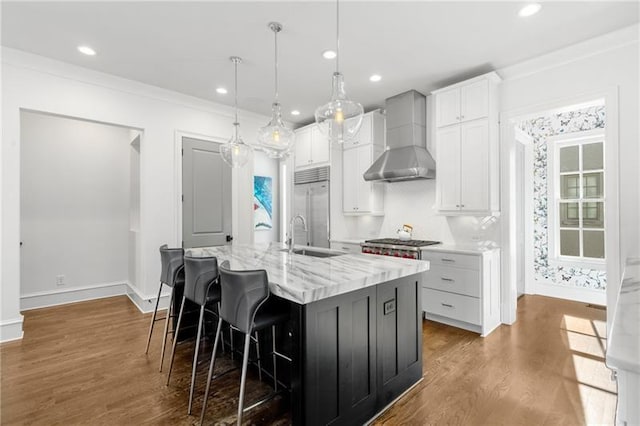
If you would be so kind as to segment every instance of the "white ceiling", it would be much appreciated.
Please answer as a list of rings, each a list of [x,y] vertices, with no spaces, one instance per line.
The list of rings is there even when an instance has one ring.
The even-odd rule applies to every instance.
[[[218,102],[233,104],[232,90],[225,96],[215,94],[215,88],[220,85],[233,89],[233,68],[227,57],[237,55],[245,59],[240,69],[240,107],[268,115],[273,94],[273,35],[267,28],[268,21],[280,21],[285,27],[280,36],[280,92],[286,120],[301,123],[312,121],[315,108],[328,100],[334,61],[322,58],[321,51],[335,47],[335,4],[331,2],[95,2],[3,2],[1,40],[3,45]],[[424,93],[458,80],[515,63],[638,22],[638,2],[546,2],[538,15],[521,19],[517,13],[524,2],[404,2],[342,1],[341,6],[341,64],[349,96],[369,108],[383,105],[385,98],[410,89],[416,89]],[[90,45],[99,53],[94,57],[84,56],[75,49],[80,44]],[[382,81],[372,84],[367,77],[374,73],[382,74]],[[289,115],[290,109],[298,109],[303,113],[297,118]]]

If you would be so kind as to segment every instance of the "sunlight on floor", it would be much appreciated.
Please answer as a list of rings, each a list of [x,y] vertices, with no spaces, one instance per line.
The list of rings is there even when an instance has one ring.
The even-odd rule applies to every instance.
[[[605,413],[614,412],[617,398],[617,389],[616,384],[611,378],[611,371],[604,365],[606,346],[606,322],[564,315],[563,320],[567,341],[572,354],[572,363],[567,364],[567,371],[563,371],[567,381],[576,381],[586,424],[610,424],[614,422]]]

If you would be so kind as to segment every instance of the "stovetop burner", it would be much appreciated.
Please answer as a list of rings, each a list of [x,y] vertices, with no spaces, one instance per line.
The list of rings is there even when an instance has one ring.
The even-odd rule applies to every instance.
[[[384,238],[382,239],[378,239],[366,240],[365,243],[374,244],[383,244],[388,245],[401,246],[420,247],[433,245],[440,244],[440,241],[418,240],[403,240],[391,238]]]

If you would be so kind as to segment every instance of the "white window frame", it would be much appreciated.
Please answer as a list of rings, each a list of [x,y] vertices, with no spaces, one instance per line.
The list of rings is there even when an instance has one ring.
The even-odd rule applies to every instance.
[[[585,145],[598,142],[603,142],[603,157],[606,157],[606,150],[605,129],[596,129],[588,131],[576,132],[553,136],[547,139],[548,158],[547,171],[548,194],[547,202],[548,220],[547,225],[549,244],[549,252],[548,256],[549,264],[553,266],[560,266],[584,268],[598,270],[606,270],[606,259],[607,255],[605,243],[605,256],[603,259],[560,255],[560,234],[561,228],[558,223],[560,214],[559,210],[560,194],[560,166],[559,155],[560,149],[569,146]],[[606,182],[607,178],[606,167],[606,158],[603,158],[603,169],[595,170],[587,172],[602,172],[604,178],[603,197],[595,199],[584,199],[581,188],[580,196],[577,200],[579,211],[579,218],[582,218],[582,203],[591,201],[596,202],[602,202],[606,207]],[[580,219],[579,227],[569,229],[579,231],[579,241],[581,253],[583,249],[583,230],[589,230],[593,228],[584,228]],[[579,149],[579,157],[580,177],[584,172],[582,168],[582,149]],[[605,242],[607,237],[606,222],[603,228]],[[580,189],[584,180],[580,179]],[[609,212],[605,210],[605,217]]]

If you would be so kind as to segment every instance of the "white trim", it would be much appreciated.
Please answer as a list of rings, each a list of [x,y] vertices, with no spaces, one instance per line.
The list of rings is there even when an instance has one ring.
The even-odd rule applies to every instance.
[[[584,202],[602,202],[606,204],[606,190],[603,197],[592,199],[584,198],[582,191],[582,177],[585,173],[602,172],[606,183],[608,175],[604,169],[584,171],[582,163],[583,153],[582,146],[593,143],[603,142],[603,167],[606,160],[606,141],[604,128],[599,128],[586,131],[578,131],[552,136],[547,139],[547,200],[548,224],[547,228],[548,238],[548,255],[549,263],[552,264],[602,270],[606,268],[606,249],[604,259],[590,258],[579,256],[564,256],[560,254],[560,232],[564,229],[579,231],[579,247],[581,255],[583,251],[583,230],[603,230],[606,242],[606,229],[602,228],[586,228],[582,225],[583,215],[582,211]],[[578,203],[578,211],[579,223],[577,227],[573,228],[558,226],[560,201]],[[578,173],[580,188],[578,198],[561,200],[560,195],[561,189],[558,184],[558,176]],[[559,150],[569,146],[579,146],[578,170],[574,172],[560,172],[559,155]],[[605,218],[607,213],[605,208]]]
[[[540,56],[498,70],[498,74],[505,80],[515,80],[556,68],[562,67],[568,64],[599,55],[607,52],[616,50],[633,44],[638,43],[638,35],[640,28],[639,24],[635,24],[630,26],[574,44]]]
[[[92,285],[38,292],[23,294],[20,298],[20,305],[21,311],[25,311],[42,308],[104,298],[126,294],[127,281],[119,281],[117,282],[101,283]]]
[[[618,87],[616,86],[564,99],[560,99],[502,112],[500,116],[502,141],[501,158],[501,194],[503,219],[501,223],[501,233],[503,237],[502,249],[504,254],[502,268],[502,323],[509,323],[516,320],[517,294],[512,272],[517,270],[517,260],[512,249],[516,231],[515,220],[511,220],[512,212],[515,211],[513,191],[515,154],[515,124],[527,118],[551,110],[601,99],[605,100],[607,119],[605,126],[605,168],[611,172],[605,182],[605,192],[607,196],[604,209],[612,213],[605,216],[605,226],[607,230],[605,246],[608,282],[619,282],[622,266],[620,257],[619,176],[618,158],[619,142]],[[611,318],[608,318],[607,325],[609,331]]]
[[[573,301],[596,304],[606,306],[606,291],[572,286],[565,286],[536,281],[535,284],[535,294],[543,296],[565,299]]]
[[[127,283],[127,288],[126,294],[131,301],[142,314],[144,314],[152,312],[155,306],[157,293],[152,295],[145,295],[139,292],[137,288],[130,283]],[[169,287],[165,286],[164,287],[160,297],[160,302],[158,307],[158,311],[165,310],[167,309],[169,301],[170,293]]]
[[[21,314],[18,318],[11,319],[0,322],[0,343],[4,343],[19,340],[23,338],[23,331],[22,327],[23,323],[23,317]]]

